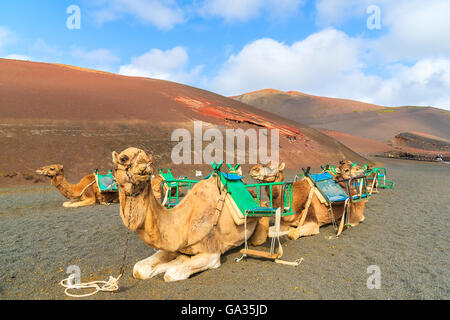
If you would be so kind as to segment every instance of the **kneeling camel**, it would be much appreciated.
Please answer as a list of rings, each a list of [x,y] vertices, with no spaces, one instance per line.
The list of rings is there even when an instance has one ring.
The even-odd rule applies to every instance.
[[[245,237],[245,226],[235,224],[231,214],[225,206],[218,210],[218,202],[225,193],[218,188],[217,174],[213,173],[209,179],[198,182],[187,194],[179,204],[170,210],[164,207],[155,197],[150,182],[153,171],[153,158],[142,150],[135,148],[128,148],[119,154],[115,152],[112,154],[116,180],[119,185],[120,215],[124,224],[131,230],[136,231],[141,240],[149,246],[158,250],[155,254],[135,264],[133,271],[133,277],[140,279],[148,279],[164,272],[164,281],[174,281],[187,279],[191,275],[209,269],[219,268],[220,264],[220,256],[227,251],[244,243]],[[248,238],[259,232],[257,225],[258,219],[252,218],[247,221],[247,232]]]
[[[331,214],[326,205],[321,202],[315,193],[309,198],[311,187],[306,178],[293,183],[293,210],[295,214],[281,218],[281,231],[289,231],[288,236],[292,239],[298,239],[299,237],[310,236],[318,234],[321,226],[332,223],[333,219]],[[266,165],[258,164],[251,168],[249,175],[256,180],[262,182],[280,182],[284,181],[284,171],[285,164],[281,163],[279,166],[269,163]],[[356,226],[365,219],[364,215],[365,201],[349,203],[349,223],[352,227]],[[357,175],[361,172],[356,168],[352,168],[351,163],[343,161],[337,171],[339,175],[336,180],[349,178]],[[281,186],[275,186],[272,188],[273,206],[277,207],[281,206]],[[341,218],[344,212],[344,204],[333,204],[333,214],[336,221]],[[265,223],[260,222],[265,228],[267,235],[269,224],[267,218]],[[302,219],[304,210],[308,205],[309,201],[309,207],[306,216]],[[269,188],[266,186],[266,192],[269,193]],[[259,237],[263,237],[262,232]]]

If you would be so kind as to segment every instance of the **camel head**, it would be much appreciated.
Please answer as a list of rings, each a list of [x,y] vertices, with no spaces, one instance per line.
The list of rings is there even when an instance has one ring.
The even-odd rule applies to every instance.
[[[149,184],[154,171],[152,166],[153,162],[153,158],[151,155],[147,155],[144,151],[136,148],[128,148],[120,153],[120,154],[114,151],[112,154],[112,159],[115,170],[115,179],[121,189],[125,191],[126,194],[136,194],[140,192]]]
[[[365,172],[359,165],[353,166],[353,162],[348,160],[343,160],[341,161],[340,162],[340,166],[335,171],[339,174],[334,178],[337,180],[342,180],[349,179],[356,176],[363,175]]]
[[[278,165],[279,164],[272,164],[272,162],[270,162],[264,165],[262,164],[258,164],[254,166],[253,166],[249,172],[249,175],[254,179],[260,182],[270,183],[271,182],[275,182],[278,177],[282,174],[285,167],[285,163],[283,162]]]
[[[55,165],[45,166],[40,168],[35,171],[37,174],[42,175],[49,177],[53,177],[63,174],[63,165],[59,164],[53,164]]]

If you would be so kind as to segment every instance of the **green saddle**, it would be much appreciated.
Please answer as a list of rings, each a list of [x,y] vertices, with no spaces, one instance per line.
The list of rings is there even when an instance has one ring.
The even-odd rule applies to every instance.
[[[106,175],[102,175],[98,173],[98,169],[96,169],[94,173],[98,187],[101,193],[102,192],[117,192],[119,191],[117,183],[116,183],[112,174],[111,170],[110,169]]]
[[[213,163],[212,164],[214,171],[220,175],[221,183],[226,187],[228,192],[232,198],[243,215],[251,217],[258,216],[271,216],[275,214],[277,208],[264,207],[260,207],[247,188],[251,185],[247,185],[242,181],[243,177],[235,173],[240,164],[233,167],[229,164],[227,164],[230,170],[230,173],[225,173],[220,171],[220,168],[223,163],[217,165]],[[293,211],[282,211],[282,215],[286,215],[293,214]]]

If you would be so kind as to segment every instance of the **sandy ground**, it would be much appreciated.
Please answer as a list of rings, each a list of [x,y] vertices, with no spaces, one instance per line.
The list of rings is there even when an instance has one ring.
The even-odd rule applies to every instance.
[[[221,257],[221,268],[200,273],[185,281],[165,283],[161,275],[146,281],[134,280],[131,273],[134,263],[151,255],[155,251],[142,243],[135,233],[131,234],[126,272],[119,293],[100,293],[89,299],[450,299],[450,261],[449,257],[450,165],[442,163],[431,163],[383,159],[390,178],[396,182],[394,190],[384,190],[372,198],[367,205],[365,222],[357,227],[346,231],[339,239],[333,238],[334,232],[332,226],[322,227],[319,235],[294,241],[283,238],[285,260],[305,259],[299,267],[292,267],[252,258],[236,263],[239,253],[237,248]],[[64,198],[52,187],[26,187],[0,190],[0,299],[68,299],[58,282],[67,276],[66,268],[72,264],[80,267],[83,280],[106,280],[110,274],[117,276],[123,252],[126,229],[120,219],[117,205],[67,209],[61,207]],[[367,267],[371,265],[378,265],[381,271],[381,289],[368,289],[366,283],[368,276]]]

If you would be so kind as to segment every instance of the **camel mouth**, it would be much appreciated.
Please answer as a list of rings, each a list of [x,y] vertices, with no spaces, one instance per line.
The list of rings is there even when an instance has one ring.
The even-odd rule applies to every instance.
[[[264,180],[259,178],[259,175],[254,175],[250,174],[249,177],[258,182],[263,182]]]

